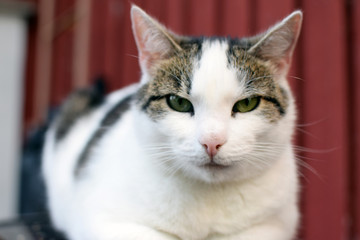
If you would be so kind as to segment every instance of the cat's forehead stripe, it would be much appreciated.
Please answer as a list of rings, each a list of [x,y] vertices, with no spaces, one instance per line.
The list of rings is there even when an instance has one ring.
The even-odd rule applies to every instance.
[[[237,92],[238,84],[236,76],[236,72],[229,68],[226,53],[228,46],[226,41],[211,39],[204,41],[202,48],[202,55],[199,61],[199,68],[195,69],[194,68],[193,79],[192,97],[194,98],[203,99],[210,104],[214,104],[224,96],[233,95]]]

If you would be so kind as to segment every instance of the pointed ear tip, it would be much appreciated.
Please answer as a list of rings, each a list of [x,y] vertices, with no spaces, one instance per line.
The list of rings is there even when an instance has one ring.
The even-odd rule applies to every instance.
[[[290,14],[289,18],[294,19],[297,21],[302,21],[303,16],[303,12],[300,10],[296,10]]]
[[[130,14],[131,12],[131,17],[134,18],[134,16],[139,15],[145,15],[145,13],[141,8],[134,4],[132,4],[131,7]]]
[[[131,5],[131,11],[140,11],[138,10],[142,11],[142,9],[137,5],[133,3]]]

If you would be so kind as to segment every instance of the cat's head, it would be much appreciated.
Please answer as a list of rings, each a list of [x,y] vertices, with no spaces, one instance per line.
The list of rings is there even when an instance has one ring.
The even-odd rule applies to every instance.
[[[302,16],[301,11],[296,11],[264,33],[253,37],[238,39],[215,37],[189,37],[176,35],[157,22],[138,7],[133,6],[131,11],[133,30],[139,53],[140,64],[142,72],[141,87],[138,93],[136,106],[139,111],[138,121],[145,150],[162,166],[172,173],[178,173],[193,178],[211,182],[231,181],[249,178],[260,174],[267,169],[283,154],[284,150],[290,143],[295,121],[295,112],[293,98],[286,79],[292,55],[301,28]]]

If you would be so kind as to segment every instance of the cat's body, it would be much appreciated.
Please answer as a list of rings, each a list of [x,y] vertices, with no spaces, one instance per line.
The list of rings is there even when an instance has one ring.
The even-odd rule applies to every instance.
[[[291,144],[295,118],[295,109],[292,96],[285,77],[301,23],[301,12],[294,13],[263,36],[240,40],[220,38],[198,39],[179,37],[166,30],[137,7],[132,8],[133,28],[140,54],[140,62],[143,73],[141,83],[115,92],[103,99],[92,91],[75,93],[65,105],[61,114],[48,132],[44,155],[43,169],[49,195],[49,207],[55,226],[66,233],[72,240],[145,239],[168,239],[201,240],[205,239],[270,240],[291,240],[294,236],[298,220],[296,164]],[[281,46],[274,47],[277,41],[283,41]]]

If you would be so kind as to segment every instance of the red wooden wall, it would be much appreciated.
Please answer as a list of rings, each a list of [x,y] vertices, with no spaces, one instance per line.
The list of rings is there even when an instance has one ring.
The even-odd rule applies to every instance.
[[[299,239],[310,240],[345,240],[360,239],[360,0],[179,0],[133,0],[137,4],[176,32],[191,35],[223,35],[240,36],[249,35],[264,30],[296,9],[302,9],[304,13],[304,23],[289,79],[296,95],[299,111],[298,129],[295,142],[298,148],[302,187],[301,197],[302,217]],[[95,77],[99,75],[105,76],[111,89],[118,88],[138,80],[140,73],[136,56],[137,52],[132,35],[129,12],[130,4],[128,0],[31,0],[37,3],[37,20],[31,22],[29,30],[27,72],[24,109],[24,129],[30,129],[43,120],[49,106],[58,105],[73,88],[86,85]]]

